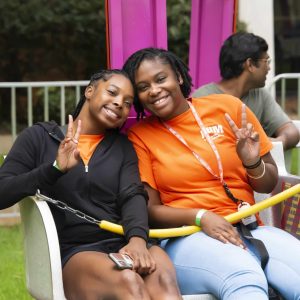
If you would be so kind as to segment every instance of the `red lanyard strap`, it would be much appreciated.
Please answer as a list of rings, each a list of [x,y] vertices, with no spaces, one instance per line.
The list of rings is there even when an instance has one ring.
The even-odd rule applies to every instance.
[[[200,133],[202,132],[205,138],[209,144],[212,149],[217,161],[219,173],[219,176],[215,173],[207,162],[196,152],[191,148],[183,137],[179,133],[166,123],[162,119],[161,121],[164,126],[183,144],[191,151],[194,156],[198,161],[209,173],[220,181],[227,195],[230,199],[236,203],[239,203],[243,201],[234,196],[225,182],[223,178],[223,168],[220,156],[215,144],[209,135],[201,119],[193,105],[189,101],[188,104],[191,109],[193,115],[200,129]]]

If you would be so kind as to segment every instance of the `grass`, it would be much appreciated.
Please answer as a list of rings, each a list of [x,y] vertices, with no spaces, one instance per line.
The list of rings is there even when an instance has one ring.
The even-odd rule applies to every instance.
[[[28,300],[32,299],[28,293],[26,289],[25,282],[25,276],[23,256],[23,244],[22,231],[20,225],[9,227],[0,227],[0,300]]]
[[[292,152],[291,157],[292,155],[291,160],[291,174],[298,175],[299,177],[300,173],[300,170],[298,170],[298,162],[300,154],[300,149],[296,148],[298,149],[293,149]]]

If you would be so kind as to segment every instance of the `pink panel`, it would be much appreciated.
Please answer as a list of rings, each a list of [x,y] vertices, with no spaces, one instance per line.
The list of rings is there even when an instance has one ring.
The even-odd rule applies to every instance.
[[[108,22],[109,30],[108,34],[109,38],[110,58],[110,68],[121,68],[126,59],[134,52],[142,48],[149,47],[157,47],[167,49],[167,25],[166,4],[166,0],[107,0],[108,8]],[[124,131],[134,123],[136,114],[133,108],[124,128]]]
[[[146,47],[154,47],[167,48],[167,28],[166,5],[166,0],[108,0],[108,16],[109,32],[110,54],[110,68],[121,68],[127,57],[137,50]]]
[[[194,89],[202,85],[213,81],[217,81],[220,79],[218,62],[219,58],[219,52],[223,42],[227,37],[233,33],[233,29],[235,8],[235,0],[192,0],[191,26],[190,39],[189,64],[190,70],[194,85]]]

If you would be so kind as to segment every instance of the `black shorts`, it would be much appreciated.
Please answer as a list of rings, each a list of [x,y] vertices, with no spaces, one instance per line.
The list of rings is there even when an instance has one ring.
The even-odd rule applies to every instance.
[[[92,251],[106,253],[114,253],[119,252],[119,250],[127,244],[126,240],[125,239],[121,237],[120,238],[116,237],[118,238],[112,238],[103,240],[93,243],[68,247],[67,249],[61,249],[61,254],[62,268],[64,267],[67,262],[71,257],[77,253],[85,251]],[[152,239],[148,242],[147,247],[149,248],[152,246],[157,244],[157,240]]]

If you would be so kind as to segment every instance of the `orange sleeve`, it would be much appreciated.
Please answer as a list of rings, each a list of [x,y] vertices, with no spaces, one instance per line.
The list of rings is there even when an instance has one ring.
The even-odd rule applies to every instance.
[[[138,162],[140,175],[141,177],[141,181],[146,183],[150,185],[153,188],[157,190],[157,186],[154,177],[152,169],[152,162],[150,153],[146,146],[143,142],[139,137],[133,130],[129,130],[128,133],[128,137],[131,142],[132,142],[138,157]],[[145,135],[148,132],[144,132]]]

